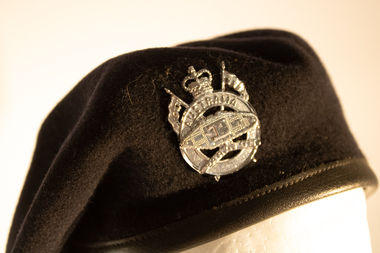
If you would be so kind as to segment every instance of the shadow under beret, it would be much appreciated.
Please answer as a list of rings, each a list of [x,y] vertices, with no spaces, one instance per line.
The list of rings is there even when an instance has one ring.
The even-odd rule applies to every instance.
[[[362,186],[368,195],[377,188],[377,180],[347,127],[339,102],[326,72],[317,56],[307,43],[297,36],[288,32],[272,30],[256,30],[225,36],[210,40],[189,43],[170,48],[156,48],[133,52],[110,59],[91,72],[54,108],[41,127],[32,163],[17,207],[8,241],[7,252],[166,252],[182,250],[223,236],[306,203]],[[260,120],[261,128],[261,144],[255,156],[257,163],[252,162],[234,174],[222,176],[218,183],[211,175],[200,175],[190,167],[182,157],[177,136],[168,121],[168,108],[171,98],[164,88],[169,89],[188,104],[194,99],[180,86],[189,66],[199,69],[207,69],[212,73],[214,90],[221,84],[220,65],[223,60],[229,72],[235,74],[244,84]]]

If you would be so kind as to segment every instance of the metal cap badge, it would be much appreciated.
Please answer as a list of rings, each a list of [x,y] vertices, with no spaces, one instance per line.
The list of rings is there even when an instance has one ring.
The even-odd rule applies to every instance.
[[[221,175],[231,174],[239,170],[249,163],[251,160],[255,162],[254,156],[260,144],[260,123],[255,110],[249,102],[249,96],[246,90],[243,82],[238,79],[235,75],[225,71],[225,65],[223,61],[221,64],[221,91],[214,91],[212,85],[212,74],[208,69],[202,69],[197,72],[192,65],[188,69],[189,75],[185,77],[182,83],[182,87],[193,95],[194,101],[189,105],[175,95],[170,90],[165,89],[172,97],[169,106],[169,111],[168,120],[179,137],[181,153],[186,162],[199,173],[214,175],[216,180],[219,181]],[[237,92],[237,94],[225,90],[225,84]],[[180,120],[180,112],[182,107],[186,108]]]

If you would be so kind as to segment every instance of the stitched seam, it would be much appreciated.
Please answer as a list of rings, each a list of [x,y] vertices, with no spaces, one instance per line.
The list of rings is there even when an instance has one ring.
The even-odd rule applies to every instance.
[[[303,181],[308,178],[312,177],[319,174],[334,168],[347,165],[348,164],[352,163],[356,160],[354,159],[350,159],[350,160],[342,162],[337,162],[334,164],[327,167],[322,168],[312,173],[305,176],[286,183],[280,186],[274,187],[263,191],[264,187],[258,190],[259,192],[252,196],[250,196],[244,200],[240,201],[237,203],[230,206],[236,206],[236,205],[244,203],[248,201],[264,195],[293,185]],[[217,210],[221,208],[222,207],[218,207],[213,210]]]
[[[273,187],[267,190],[262,190],[268,187],[264,187],[255,191],[260,191],[252,196],[250,196],[245,199],[230,205],[227,204],[216,207],[206,211],[206,212],[219,210],[227,206],[236,206],[242,204],[259,197],[288,187],[303,181],[307,179],[327,171],[335,168],[347,165],[353,163],[358,160],[360,160],[363,158],[351,158],[344,161],[339,161],[329,166],[320,169],[312,173],[305,176],[283,184],[279,186]],[[98,243],[82,244],[81,247],[84,248],[100,249],[109,248],[120,246],[133,242],[136,242],[153,237],[157,235],[162,235],[172,230],[165,226],[162,227],[166,229],[166,231],[158,231],[151,234],[141,235],[136,238],[125,239],[121,242],[99,242],[100,246]]]

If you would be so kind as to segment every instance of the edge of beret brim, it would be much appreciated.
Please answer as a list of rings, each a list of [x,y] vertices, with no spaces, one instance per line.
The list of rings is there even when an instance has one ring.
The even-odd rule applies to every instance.
[[[351,158],[323,165],[309,170],[257,190],[247,195],[207,211],[203,213],[143,234],[120,240],[103,242],[77,244],[70,252],[169,252],[188,249],[219,238],[302,205],[339,193],[360,187],[364,188],[367,198],[377,189],[378,182],[367,162],[364,158]]]

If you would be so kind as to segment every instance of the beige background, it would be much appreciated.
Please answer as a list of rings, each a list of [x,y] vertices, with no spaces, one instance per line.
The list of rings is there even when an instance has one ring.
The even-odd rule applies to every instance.
[[[319,1],[203,1],[126,1],[94,1],[0,0],[0,197],[0,251],[5,247],[8,231],[14,210],[31,158],[39,126],[45,117],[58,101],[84,76],[102,62],[117,55],[144,48],[170,46],[187,41],[210,38],[228,33],[258,28],[275,28],[288,30],[298,34],[309,42],[317,52],[328,70],[342,104],[349,126],[373,169],[380,177],[380,158],[379,152],[380,134],[379,128],[380,122],[379,110],[380,106],[380,1],[331,1],[327,0]],[[373,252],[380,252],[380,190],[368,200],[368,218],[372,240]]]

